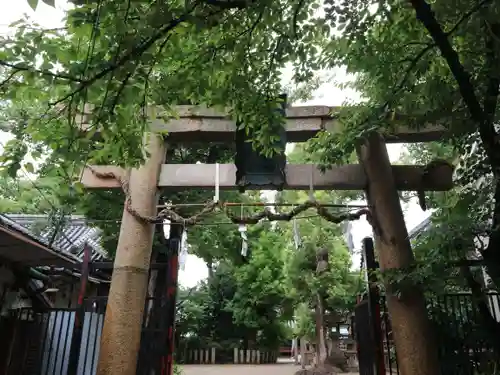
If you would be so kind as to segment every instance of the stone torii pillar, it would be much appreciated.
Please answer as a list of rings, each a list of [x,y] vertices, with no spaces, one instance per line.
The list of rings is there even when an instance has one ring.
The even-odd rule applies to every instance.
[[[97,375],[136,375],[137,358],[140,345],[142,324],[146,297],[154,231],[154,224],[147,223],[140,220],[124,208],[118,243],[101,339]],[[129,183],[130,195],[135,210],[140,214],[146,216],[155,216],[158,202],[157,186],[161,167],[165,160],[166,152],[166,145],[162,137],[155,134],[147,134],[145,138],[146,148],[149,156],[144,165],[137,169],[132,169],[129,176]]]
[[[379,134],[373,132],[365,140],[358,150],[359,159],[365,170],[368,181],[366,192],[367,200],[372,215],[371,219],[375,240],[375,249],[379,256],[380,271],[395,269],[407,269],[413,262],[414,258],[389,158],[385,142]],[[423,292],[418,286],[409,288],[399,297],[392,293],[390,286],[386,284],[388,310],[391,320],[398,361],[399,370],[402,375],[439,375],[440,371],[437,348],[432,337],[432,333],[426,310]]]

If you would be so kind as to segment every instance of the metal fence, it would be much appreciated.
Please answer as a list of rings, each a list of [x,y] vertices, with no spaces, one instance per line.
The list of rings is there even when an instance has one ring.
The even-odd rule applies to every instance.
[[[24,308],[12,311],[8,317],[3,318],[0,328],[1,335],[4,346],[0,356],[0,374],[5,375],[92,375],[96,373],[100,345],[100,341],[104,320],[104,314],[107,302],[107,296],[88,298],[83,305],[83,311],[75,308],[58,308],[48,309],[42,312],[36,312],[31,308]],[[138,361],[137,374],[159,374],[164,373],[164,368],[165,345],[168,333],[165,322],[144,319],[141,346]],[[75,333],[75,319],[81,319],[81,330],[76,343],[74,339]],[[151,306],[152,298],[147,298],[146,307]],[[148,314],[147,307],[144,316]]]
[[[8,317],[3,318],[2,339],[7,345],[7,351],[3,352],[1,364],[4,375],[66,375],[72,373],[76,375],[90,375],[96,373],[97,360],[104,317],[102,312],[95,308],[95,301],[89,301],[90,305],[82,315],[82,331],[81,342],[76,348],[76,362],[74,369],[70,369],[70,355],[73,338],[75,320],[79,312],[73,308],[60,308],[37,312],[30,308],[24,308],[12,311]]]
[[[442,375],[492,375],[500,372],[500,358],[498,351],[500,338],[489,324],[498,324],[500,329],[500,293],[491,293],[486,296],[486,306],[488,311],[481,311],[478,302],[471,293],[457,293],[428,298],[427,309],[437,344]],[[375,324],[370,314],[367,301],[361,301],[357,306],[355,312],[355,333],[358,345],[359,375],[399,374],[396,351],[392,335],[390,320],[384,299],[380,297],[380,319]],[[382,339],[379,344],[373,337],[373,328],[376,324],[380,324]],[[380,360],[383,364],[383,370],[380,369],[376,351],[377,345],[382,348],[383,356]],[[485,319],[484,313],[490,314]]]
[[[491,293],[486,296],[486,301],[478,301],[470,293],[457,293],[436,297],[428,302],[428,311],[438,345],[441,368],[442,374],[471,375],[482,374],[495,374],[500,367],[500,357],[495,344],[500,338],[491,328],[490,324],[500,325],[500,316],[498,308],[500,304],[500,295],[496,293]],[[481,311],[480,302],[485,302],[486,311]]]

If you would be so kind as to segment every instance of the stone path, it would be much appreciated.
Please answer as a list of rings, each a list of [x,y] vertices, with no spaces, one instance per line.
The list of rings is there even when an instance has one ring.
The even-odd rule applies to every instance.
[[[291,364],[275,364],[271,365],[188,365],[182,366],[183,371],[183,375],[293,375],[301,367]]]
[[[188,365],[182,366],[183,375],[294,375],[300,368],[300,366],[296,366],[292,364],[272,364],[270,365]],[[353,373],[349,375],[358,375]]]

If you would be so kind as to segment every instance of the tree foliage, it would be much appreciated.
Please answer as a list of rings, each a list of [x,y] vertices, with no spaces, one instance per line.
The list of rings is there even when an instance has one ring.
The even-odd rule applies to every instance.
[[[460,205],[457,212],[463,212],[469,206],[469,223],[487,223],[490,217],[494,218],[489,244],[481,252],[493,278],[497,278],[499,269],[497,217],[500,209],[492,203],[500,201],[494,194],[498,191],[499,139],[496,125],[498,90],[498,3],[489,1],[473,3],[466,1],[428,3],[422,0],[407,2],[394,1],[372,2],[352,2],[332,7],[326,12],[331,24],[343,29],[343,34],[332,41],[326,49],[324,61],[328,66],[346,65],[349,72],[357,74],[353,86],[363,94],[367,104],[360,108],[347,111],[350,116],[343,118],[345,132],[340,135],[325,133],[313,143],[313,149],[324,150],[322,162],[328,165],[338,160],[342,153],[349,156],[358,137],[371,129],[390,131],[392,124],[404,122],[408,125],[417,127],[422,124],[431,122],[445,127],[451,135],[450,144],[437,147],[433,146],[416,146],[421,153],[418,158],[423,160],[427,156],[444,157],[457,164],[457,182],[463,188],[448,196],[448,201],[436,200],[435,204]],[[464,220],[457,228],[466,225]],[[471,233],[463,229],[462,234]]]
[[[13,37],[4,41],[0,53],[3,80],[1,87],[13,118],[24,118],[23,122],[15,121],[9,125],[16,137],[4,156],[16,167],[26,152],[23,143],[39,146],[46,152],[58,154],[65,170],[71,166],[78,171],[84,162],[102,162],[135,166],[142,158],[141,135],[152,119],[176,115],[173,106],[177,104],[201,104],[230,108],[234,117],[240,119],[245,126],[254,129],[255,146],[272,153],[274,126],[280,121],[269,121],[276,118],[275,104],[281,91],[280,70],[287,62],[296,64],[297,80],[309,80],[316,65],[317,46],[329,30],[321,18],[315,17],[316,2],[297,0],[271,4],[260,1],[176,1],[165,4],[152,4],[148,1],[128,2],[101,0],[75,3],[75,7],[68,12],[64,29],[41,30],[22,20],[16,23],[17,31]],[[83,120],[87,125],[87,134],[81,134],[77,129],[86,105],[93,108],[92,115],[85,115]],[[97,130],[102,138],[97,143],[93,136]]]
[[[325,221],[319,217],[309,217],[308,213],[304,213],[304,218],[298,218],[294,228],[294,223],[286,225],[288,257],[286,272],[290,289],[289,293],[293,296],[299,319],[297,334],[307,334],[313,316],[311,312],[317,304],[316,296],[320,295],[325,305],[326,320],[325,325],[328,331],[336,327],[337,323],[346,321],[352,312],[356,301],[356,297],[362,285],[359,271],[353,271],[351,254],[347,248],[342,235],[342,228]],[[328,251],[328,267],[326,271],[318,274],[317,269],[317,252],[324,249]],[[307,195],[302,192],[286,192],[286,201],[297,202],[305,199]],[[330,194],[315,193],[319,202],[328,202],[332,198]],[[301,244],[297,250],[293,239],[295,229],[301,238]],[[304,313],[306,306],[309,310],[309,315]]]
[[[329,165],[343,157],[348,157],[354,149],[354,139],[371,130],[390,131],[394,123],[417,127],[430,122],[442,126],[450,133],[449,139],[426,145],[414,145],[409,148],[413,160],[427,162],[435,158],[447,159],[456,166],[456,182],[459,188],[444,194],[427,194],[427,199],[435,210],[430,228],[416,240],[415,247],[417,261],[412,268],[393,275],[402,287],[406,281],[422,286],[434,295],[448,291],[468,290],[473,292],[475,309],[480,312],[482,329],[486,332],[499,332],[499,325],[492,320],[484,292],[493,286],[500,285],[499,221],[500,207],[500,152],[498,131],[499,55],[499,26],[498,21],[499,3],[492,1],[427,2],[423,0],[412,1],[352,2],[332,6],[326,15],[331,24],[343,29],[343,34],[331,41],[325,55],[324,63],[331,66],[345,65],[348,71],[357,75],[352,85],[364,95],[365,105],[354,113],[352,109],[345,110],[347,116],[341,116],[346,130],[343,134],[324,134],[312,143],[312,150],[323,150],[321,163]],[[481,256],[493,283],[484,282],[482,269],[464,261],[472,255]],[[497,339],[488,340],[496,348],[500,347]]]
[[[178,334],[183,345],[227,345],[276,349],[286,335],[286,321],[292,318],[290,299],[287,292],[283,269],[284,263],[282,242],[279,234],[265,224],[260,224],[261,228],[257,228],[248,234],[251,254],[245,263],[236,261],[227,256],[218,261],[208,279],[196,288],[182,303],[179,317]],[[235,249],[230,247],[224,249],[229,253]]]

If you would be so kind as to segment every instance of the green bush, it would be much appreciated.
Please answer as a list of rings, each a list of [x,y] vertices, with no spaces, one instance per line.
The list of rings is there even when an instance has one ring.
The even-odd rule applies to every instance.
[[[173,374],[176,375],[182,375],[182,370],[180,366],[176,363],[174,363]]]

